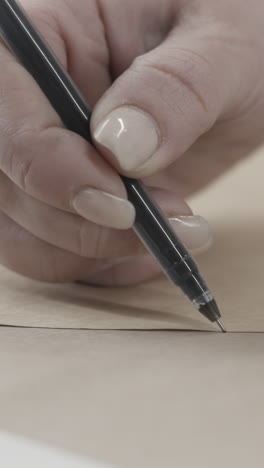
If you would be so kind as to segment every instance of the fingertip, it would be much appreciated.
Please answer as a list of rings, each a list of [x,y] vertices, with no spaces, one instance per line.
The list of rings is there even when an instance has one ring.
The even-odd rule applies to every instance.
[[[126,286],[135,285],[150,280],[163,273],[162,272],[161,267],[154,257],[149,254],[135,256],[117,260],[113,265],[109,264],[109,267],[94,273],[82,280],[91,284],[110,286]]]
[[[179,216],[168,219],[176,233],[180,238],[185,245],[188,250],[194,255],[199,254],[209,249],[213,243],[213,237],[211,229],[209,224],[206,219],[200,216],[191,216]]]

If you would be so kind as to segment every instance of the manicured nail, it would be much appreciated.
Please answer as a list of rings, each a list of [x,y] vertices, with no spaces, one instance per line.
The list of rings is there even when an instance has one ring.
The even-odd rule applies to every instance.
[[[119,167],[126,171],[135,170],[146,163],[155,152],[159,145],[159,131],[156,123],[150,115],[136,108],[127,106],[123,106],[112,111],[98,126],[94,132],[94,139],[97,143],[110,152],[110,156],[114,157]]]
[[[72,206],[77,213],[86,219],[94,223],[111,228],[122,229],[128,229],[132,227],[135,219],[135,208],[129,201],[99,190],[93,189],[85,189],[76,195],[72,202]]]
[[[202,252],[206,250],[211,246],[213,241],[213,237],[208,222],[203,218],[199,216],[178,216],[180,217],[170,218],[169,220],[177,234],[183,242],[188,250],[195,254]]]

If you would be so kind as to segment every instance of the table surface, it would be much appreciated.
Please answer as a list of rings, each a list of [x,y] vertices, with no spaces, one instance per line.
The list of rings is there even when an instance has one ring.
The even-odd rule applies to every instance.
[[[262,468],[264,455],[263,439],[264,349],[264,338],[262,334],[227,334],[199,332],[151,331],[95,331],[49,330],[0,328],[0,365],[1,429],[81,455],[113,464],[121,468],[164,468],[219,467]]]

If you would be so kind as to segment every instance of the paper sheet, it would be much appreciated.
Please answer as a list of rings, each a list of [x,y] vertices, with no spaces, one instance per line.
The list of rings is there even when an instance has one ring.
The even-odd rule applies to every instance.
[[[62,449],[123,468],[263,468],[264,452],[263,440],[264,348],[264,338],[262,334],[224,334],[188,332],[165,332],[38,330],[0,328],[0,390],[1,412],[0,425],[2,429]]]
[[[263,267],[264,259],[263,242],[264,236],[263,187],[264,153],[262,149],[258,154],[248,159],[211,187],[190,202],[196,213],[205,216],[212,225],[215,235],[215,243],[209,252],[198,258],[198,263],[208,283],[214,292],[223,314],[223,320],[229,331],[264,331],[264,308]],[[80,285],[53,285],[34,282],[0,268],[0,324],[22,326],[61,328],[112,329],[183,329],[214,330],[213,326],[197,313],[179,291],[164,278],[135,287],[114,289],[93,288]]]

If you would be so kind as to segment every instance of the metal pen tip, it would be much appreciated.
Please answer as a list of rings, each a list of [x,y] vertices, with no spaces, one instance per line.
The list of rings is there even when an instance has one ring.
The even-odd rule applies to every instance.
[[[226,333],[227,330],[226,329],[220,320],[219,319],[217,320],[216,321],[220,329],[223,333]]]

